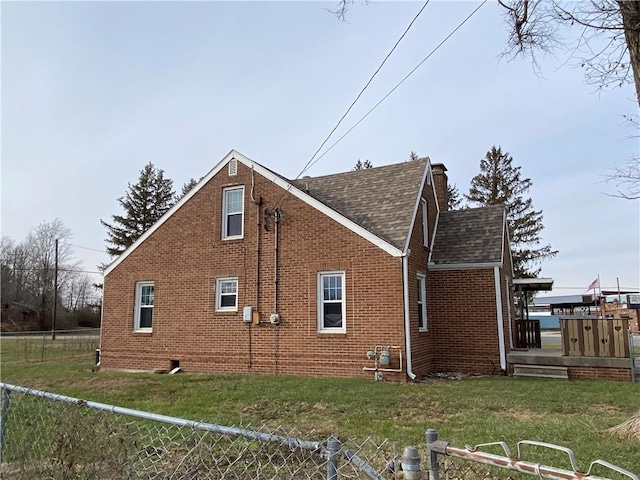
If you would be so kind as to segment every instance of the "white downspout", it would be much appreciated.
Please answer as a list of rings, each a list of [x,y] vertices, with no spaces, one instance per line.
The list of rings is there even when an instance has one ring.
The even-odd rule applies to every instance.
[[[405,252],[402,257],[403,281],[404,318],[405,330],[405,351],[407,375],[414,381],[416,377],[412,370],[411,340],[410,331],[409,298],[408,289],[408,252]]]
[[[507,367],[506,364],[506,360],[503,317],[501,287],[499,267],[495,265],[494,270],[494,279],[496,295],[497,320],[500,355],[500,364],[502,369],[506,371]]]

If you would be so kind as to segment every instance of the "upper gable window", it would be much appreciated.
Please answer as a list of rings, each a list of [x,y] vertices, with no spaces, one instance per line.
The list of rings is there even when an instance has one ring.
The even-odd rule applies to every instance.
[[[222,239],[235,239],[243,237],[244,198],[244,186],[225,188],[223,191],[223,216]]]
[[[429,241],[428,234],[429,236],[428,225],[428,210],[427,203],[426,199],[422,198],[421,200],[422,214],[422,218],[423,240],[423,245],[427,248],[429,245]]]

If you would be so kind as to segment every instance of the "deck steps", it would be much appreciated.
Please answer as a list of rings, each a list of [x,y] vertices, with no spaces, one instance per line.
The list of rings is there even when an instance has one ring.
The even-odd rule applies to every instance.
[[[564,379],[568,379],[568,371],[567,367],[557,366],[539,365],[515,364],[514,366],[513,377],[530,377],[545,378]]]

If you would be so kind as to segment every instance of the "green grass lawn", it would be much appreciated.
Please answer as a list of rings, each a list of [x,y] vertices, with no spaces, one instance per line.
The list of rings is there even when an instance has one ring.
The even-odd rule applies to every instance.
[[[90,361],[28,363],[3,360],[1,374],[2,381],[95,401],[185,418],[227,425],[282,426],[287,431],[297,428],[310,440],[324,440],[330,433],[345,438],[371,436],[378,440],[388,438],[402,446],[423,443],[426,428],[437,428],[441,437],[457,447],[504,440],[514,452],[517,441],[525,439],[554,443],[573,449],[581,468],[586,469],[592,460],[603,459],[636,473],[640,472],[640,441],[615,437],[603,431],[626,420],[640,409],[640,386],[629,383],[602,381],[569,381],[496,377],[412,384],[377,383],[370,379],[342,379],[263,375],[133,374],[110,372],[94,372]],[[547,462],[544,457],[536,460],[567,468],[569,463],[556,458]]]

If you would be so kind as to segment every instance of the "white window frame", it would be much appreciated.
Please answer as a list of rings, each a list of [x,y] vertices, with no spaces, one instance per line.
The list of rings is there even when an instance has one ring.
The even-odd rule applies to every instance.
[[[236,186],[232,187],[223,188],[222,215],[222,239],[225,240],[239,239],[243,238],[244,232],[244,186]],[[242,205],[241,210],[232,212],[228,212],[228,195],[235,191],[241,191]],[[241,231],[239,235],[229,235],[228,230],[228,217],[231,215],[236,215],[240,213],[241,219]]]
[[[428,221],[428,206],[426,198],[421,198],[422,214],[422,220],[423,240],[423,244],[425,247],[429,247],[429,237],[428,232],[429,234]]]
[[[323,271],[317,273],[317,325],[319,333],[346,333],[346,278],[345,271]],[[340,303],[342,311],[342,325],[339,327],[325,327],[324,322],[324,309],[325,303]],[[341,277],[341,300],[324,300],[324,295],[323,280],[327,277]]]
[[[238,277],[221,277],[216,279],[215,307],[216,311],[223,312],[231,312],[238,311]],[[235,282],[235,306],[222,306],[222,299],[223,295],[227,296],[231,296],[231,294],[227,294],[222,292],[222,284],[226,282]]]
[[[420,318],[418,315],[418,330],[422,332],[428,331],[427,324],[426,292],[426,275],[423,273],[417,273],[418,286],[417,305],[420,313],[422,313],[423,325],[420,325]]]
[[[151,332],[153,325],[154,293],[152,293],[152,305],[142,305],[142,291],[144,287],[150,287],[154,288],[154,281],[140,281],[136,282],[135,291],[134,323],[134,331],[145,332]],[[141,316],[141,312],[143,308],[147,309],[151,309],[151,327],[140,327]]]

